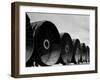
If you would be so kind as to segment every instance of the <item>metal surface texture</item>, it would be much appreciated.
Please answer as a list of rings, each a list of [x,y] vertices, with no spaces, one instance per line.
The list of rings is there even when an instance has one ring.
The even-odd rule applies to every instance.
[[[91,62],[90,61],[90,49],[88,45],[87,47],[87,63]]]
[[[61,59],[62,63],[63,64],[65,65],[71,63],[72,56],[73,54],[72,49],[73,51],[73,46],[71,36],[67,33],[62,33],[60,34],[61,40],[61,57],[62,61]]]
[[[60,56],[60,50],[61,52],[60,43],[60,36],[58,31],[56,27],[52,22],[48,21],[37,21],[39,22],[35,22],[31,24],[33,30],[33,34],[34,48],[33,57],[36,63],[42,66],[50,66],[55,64],[58,60]]]
[[[81,43],[82,56],[81,59],[82,57],[81,61],[83,62],[87,62],[87,49],[85,43]]]
[[[81,52],[80,43],[79,39],[73,39],[73,55],[72,62],[76,64],[79,64],[81,59]]]
[[[27,65],[32,65],[32,61],[29,60],[31,57],[33,53],[33,49],[34,51],[33,46],[34,48],[33,43],[33,34],[32,36],[33,33],[31,25],[30,20],[27,14],[26,15],[26,34],[27,32],[26,37],[26,61]]]

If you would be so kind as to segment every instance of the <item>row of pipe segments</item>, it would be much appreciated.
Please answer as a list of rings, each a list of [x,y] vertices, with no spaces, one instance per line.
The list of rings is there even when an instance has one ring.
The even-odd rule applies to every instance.
[[[28,15],[26,13],[26,67],[41,66],[51,66],[59,64],[65,65],[78,64],[89,64],[90,62],[90,50],[89,46],[84,43],[81,43],[79,39],[75,38],[77,39],[72,39],[69,33],[65,32],[59,33],[58,29],[57,28],[54,23],[53,23],[50,21],[45,20],[41,21],[37,21],[37,22],[30,23],[30,19]]]

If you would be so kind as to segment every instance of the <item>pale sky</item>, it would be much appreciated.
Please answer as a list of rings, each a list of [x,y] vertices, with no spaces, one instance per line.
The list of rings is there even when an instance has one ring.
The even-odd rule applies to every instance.
[[[42,20],[46,20],[50,21],[55,24],[59,32],[60,33],[65,32],[69,33],[72,39],[74,39],[78,38],[82,44],[83,42],[87,45],[89,45],[90,41],[90,24],[89,26],[90,22],[90,16],[88,15],[81,15],[67,14],[52,14],[48,13],[50,14],[46,13],[31,13],[29,12],[27,13],[29,17],[31,22],[42,21]]]

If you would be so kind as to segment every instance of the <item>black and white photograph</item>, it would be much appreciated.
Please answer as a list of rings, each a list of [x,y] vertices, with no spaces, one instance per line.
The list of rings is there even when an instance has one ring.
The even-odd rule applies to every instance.
[[[12,77],[18,77],[16,78],[23,77],[31,77],[50,76],[63,75],[82,74],[93,73],[97,73],[97,7],[93,6],[70,5],[56,4],[49,4],[37,3],[19,2],[16,2],[12,3],[12,54],[11,58],[12,64],[11,73],[12,71]]]
[[[61,66],[66,65],[84,65],[89,64],[90,60],[90,24],[90,17],[89,15],[75,14],[56,14],[42,13],[26,12],[26,67],[31,67],[46,66],[63,65]]]

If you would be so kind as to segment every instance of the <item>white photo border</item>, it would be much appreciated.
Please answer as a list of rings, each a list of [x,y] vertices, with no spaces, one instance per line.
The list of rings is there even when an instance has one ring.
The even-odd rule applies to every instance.
[[[20,22],[19,27],[20,34],[19,37],[19,61],[20,59],[19,64],[19,70],[20,68],[19,73],[20,75],[25,74],[36,74],[51,73],[66,72],[71,72],[84,71],[95,70],[95,55],[96,57],[95,50],[96,50],[95,47],[95,23],[96,25],[95,20],[95,10],[83,9],[64,8],[48,7],[30,6],[20,6],[19,9],[19,16],[20,14],[19,19]],[[25,29],[26,31],[25,26],[25,13],[27,12],[34,12],[45,13],[66,14],[77,14],[90,15],[90,64],[88,65],[75,65],[71,66],[69,65],[65,66],[49,67],[33,67],[29,68],[31,67],[27,68],[25,66],[25,45],[26,47],[25,42],[26,44],[25,40],[26,42],[25,38],[26,40],[25,36],[26,34]]]

